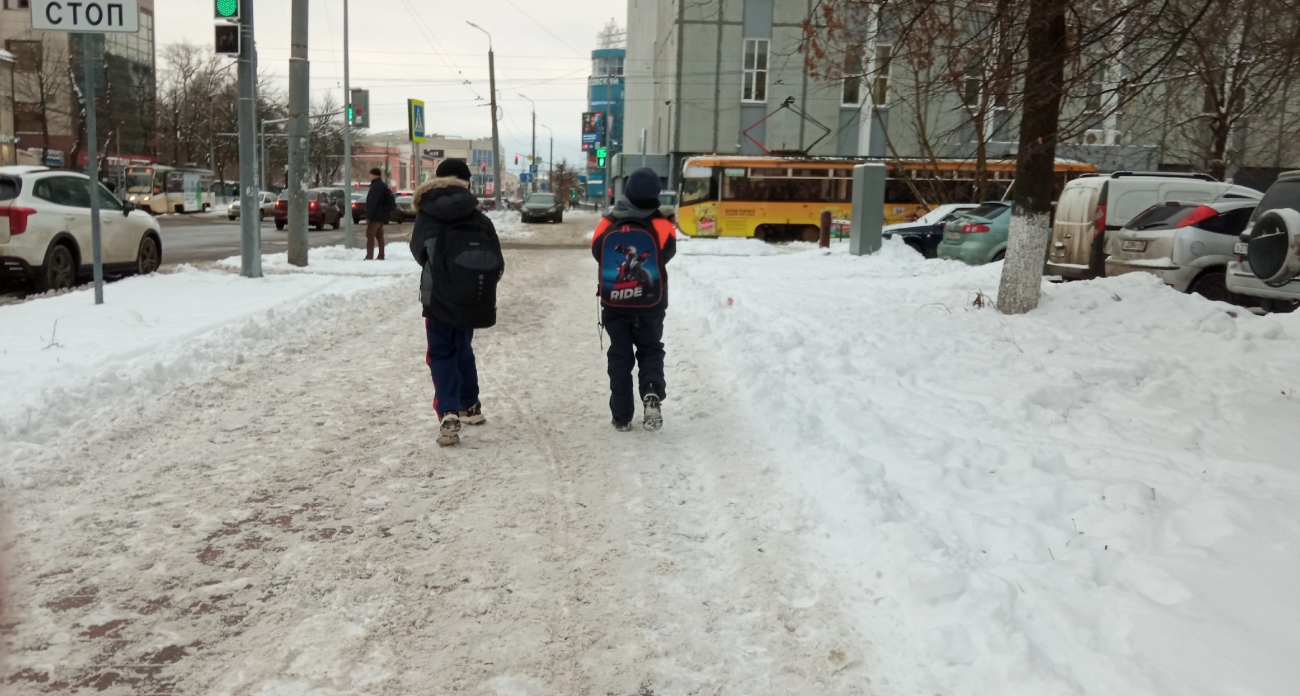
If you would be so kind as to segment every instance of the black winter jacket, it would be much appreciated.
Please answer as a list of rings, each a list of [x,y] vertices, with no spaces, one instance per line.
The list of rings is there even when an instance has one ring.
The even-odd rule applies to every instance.
[[[374,179],[371,184],[366,199],[366,221],[388,222],[394,206],[394,200],[392,192],[382,179]]]
[[[495,253],[501,255],[500,243],[491,220],[479,209],[479,201],[468,189],[468,182],[454,177],[439,177],[426,182],[415,194],[414,203],[417,213],[410,245],[413,256],[423,269],[421,281],[421,300],[424,305],[423,316],[435,319],[457,328],[484,328],[495,324],[495,307],[465,307],[453,305],[446,300],[445,278],[434,278],[429,261],[436,245],[454,227],[466,224],[477,225],[489,239]]]

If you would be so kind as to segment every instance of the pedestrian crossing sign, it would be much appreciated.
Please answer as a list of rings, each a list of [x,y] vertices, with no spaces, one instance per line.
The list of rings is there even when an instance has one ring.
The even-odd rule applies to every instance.
[[[408,99],[408,131],[412,142],[420,143],[425,142],[425,105],[423,101],[411,99]]]

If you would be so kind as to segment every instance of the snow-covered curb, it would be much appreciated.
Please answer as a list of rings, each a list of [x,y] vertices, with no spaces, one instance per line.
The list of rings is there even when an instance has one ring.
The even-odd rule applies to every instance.
[[[0,378],[6,386],[0,397],[0,476],[12,473],[9,465],[69,428],[95,429],[98,414],[131,407],[132,402],[164,391],[179,381],[208,375],[264,342],[301,329],[328,312],[344,311],[352,297],[396,283],[394,278],[349,277],[308,273],[273,275],[252,281],[227,272],[203,271],[183,264],[173,273],[126,279],[106,287],[106,304],[95,307],[90,289],[0,308]]]
[[[897,242],[873,257],[853,259],[841,250],[722,259],[694,251],[674,265],[673,307],[697,316],[734,371],[735,381],[788,463],[784,476],[804,495],[804,533],[821,551],[821,567],[857,594],[853,608],[876,649],[879,673],[896,693],[993,694],[1281,694],[1300,683],[1300,592],[1300,370],[1300,315],[1266,317],[1174,292],[1143,273],[1084,283],[1046,284],[1040,309],[1022,317],[1003,316],[991,307],[1001,265],[973,269],[954,262],[926,261]]]

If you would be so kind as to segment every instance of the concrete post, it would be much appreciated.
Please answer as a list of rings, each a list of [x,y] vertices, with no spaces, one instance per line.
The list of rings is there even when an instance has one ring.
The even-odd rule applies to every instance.
[[[853,170],[852,215],[850,237],[850,253],[854,255],[862,255],[874,253],[882,247],[882,231],[884,196],[887,170],[883,163],[874,162],[856,165]]]
[[[292,0],[291,21],[291,52],[289,70],[289,105],[288,138],[289,150],[288,189],[288,260],[292,265],[303,266],[308,265],[308,206],[306,186],[307,152],[310,129],[309,117],[310,103],[310,76],[308,54],[308,0]]]

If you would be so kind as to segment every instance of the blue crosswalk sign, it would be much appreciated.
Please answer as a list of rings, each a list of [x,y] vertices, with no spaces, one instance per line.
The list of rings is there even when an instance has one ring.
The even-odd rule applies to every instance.
[[[423,101],[411,99],[408,99],[408,129],[411,142],[425,142],[425,106]]]

